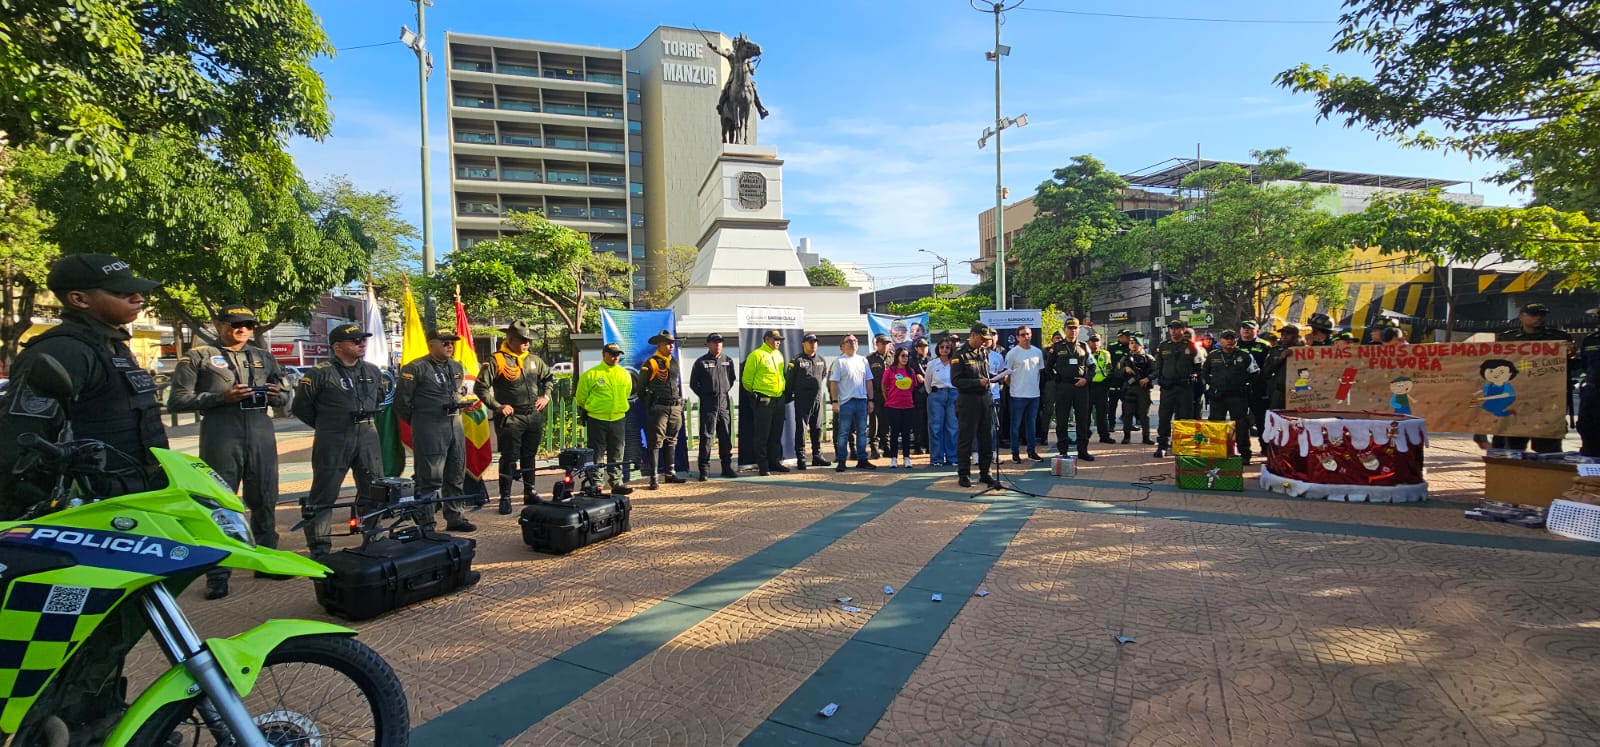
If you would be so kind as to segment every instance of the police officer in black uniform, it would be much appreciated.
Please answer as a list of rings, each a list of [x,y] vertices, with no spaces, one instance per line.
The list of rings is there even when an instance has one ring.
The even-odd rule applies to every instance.
[[[1563,330],[1546,326],[1544,321],[1549,312],[1548,307],[1541,303],[1529,303],[1521,307],[1518,316],[1519,326],[1502,331],[1495,336],[1498,341],[1562,341],[1567,343],[1569,359],[1574,346],[1572,336]],[[1562,451],[1562,438],[1533,438],[1530,445],[1535,453],[1556,453]],[[1520,450],[1528,448],[1530,439],[1526,437],[1506,436],[1494,436],[1492,444],[1495,448],[1506,448]]]
[[[656,351],[641,364],[636,388],[645,410],[645,434],[646,440],[643,457],[643,469],[649,479],[648,490],[657,490],[661,479],[674,484],[687,482],[676,474],[674,461],[677,436],[683,426],[683,401],[681,371],[674,350],[677,341],[670,329],[662,331],[648,339],[648,343],[656,346]]]
[[[891,340],[887,335],[879,334],[874,337],[875,352],[866,356],[874,385],[872,395],[872,409],[868,416],[869,428],[869,444],[870,458],[875,459],[882,453],[888,453],[891,434],[887,419],[887,409],[884,403],[884,393],[881,384],[886,367],[893,362],[893,352],[889,347]]]
[[[158,488],[165,482],[149,449],[168,447],[153,377],[137,364],[127,342],[132,336],[123,326],[134,322],[144,303],[144,295],[160,284],[135,277],[129,265],[116,257],[100,254],[78,254],[61,257],[52,265],[45,283],[62,304],[62,323],[30,340],[13,364],[11,385],[0,402],[0,519],[12,519],[48,496],[49,480],[28,470],[17,437],[31,433],[55,441],[64,424],[71,426],[73,439],[102,441],[115,450],[108,457],[108,474],[92,479],[89,488],[97,495],[111,496]],[[75,394],[69,407],[34,390],[27,382],[32,368],[43,354],[53,357],[70,373]]]
[[[1129,335],[1129,353],[1116,363],[1118,376],[1123,380],[1122,395],[1124,400],[1123,431],[1122,444],[1130,443],[1132,430],[1137,429],[1141,431],[1143,444],[1152,445],[1156,443],[1151,434],[1149,420],[1149,409],[1151,402],[1151,392],[1156,382],[1154,373],[1155,359],[1145,350],[1138,333]]]
[[[1168,322],[1168,338],[1157,345],[1153,355],[1155,359],[1155,377],[1160,386],[1161,396],[1158,409],[1158,442],[1154,457],[1163,458],[1170,447],[1171,423],[1173,419],[1195,419],[1197,410],[1194,396],[1198,351],[1186,334],[1187,323],[1178,318]]]
[[[1129,352],[1129,342],[1133,331],[1125,328],[1118,331],[1116,340],[1104,347],[1110,353],[1111,371],[1100,372],[1106,376],[1107,390],[1106,415],[1111,431],[1115,430],[1119,411],[1125,413],[1125,408],[1121,407],[1123,378],[1119,373],[1119,363]]]
[[[1287,322],[1276,331],[1281,337],[1269,352],[1265,373],[1269,383],[1269,409],[1282,409],[1286,406],[1288,374],[1294,354],[1293,349],[1303,346],[1298,325]]]
[[[1219,347],[1208,354],[1202,366],[1202,375],[1207,385],[1211,421],[1220,422],[1231,420],[1235,426],[1235,439],[1244,464],[1249,464],[1251,459],[1250,415],[1249,408],[1249,383],[1254,374],[1254,357],[1238,345],[1238,333],[1226,329],[1222,334]]]
[[[356,512],[363,515],[383,507],[370,502],[369,486],[383,471],[379,436],[373,422],[387,396],[387,383],[378,367],[362,359],[370,335],[353,322],[336,326],[327,334],[333,353],[331,360],[320,363],[302,378],[291,406],[294,416],[314,429],[312,452],[313,477],[310,492],[301,504],[308,549],[314,558],[331,554],[331,510],[347,475],[354,471],[356,486]]]
[[[1578,344],[1577,354],[1584,376],[1579,399],[1577,430],[1581,440],[1580,455],[1600,458],[1600,329],[1584,337]],[[1600,323],[1600,308],[1590,309],[1588,313],[1595,322]]]
[[[29,433],[54,441],[68,425],[73,439],[102,441],[116,451],[108,452],[105,473],[86,479],[91,495],[112,496],[164,487],[166,481],[149,449],[168,447],[153,376],[138,366],[126,342],[132,337],[124,327],[137,319],[145,298],[159,283],[135,277],[127,262],[105,254],[74,254],[57,259],[47,274],[46,287],[55,294],[63,310],[61,323],[30,340],[13,364],[11,385],[0,399],[0,520],[14,519],[47,497],[52,484],[48,477],[30,468],[32,453],[22,451],[16,438]],[[127,707],[119,683],[123,660],[144,631],[138,605],[121,603],[112,613],[122,619],[105,623],[74,652],[72,660],[45,692],[51,707],[36,708],[13,736],[14,744],[46,744],[43,720],[57,715],[74,735],[90,733],[96,721]],[[73,395],[68,402],[57,401],[30,387],[29,376],[43,356],[51,356],[70,373]]]
[[[706,338],[707,353],[696,360],[691,372],[690,387],[700,401],[698,468],[698,481],[706,482],[709,465],[711,441],[717,439],[722,470],[721,477],[736,478],[738,474],[732,463],[730,392],[734,390],[737,380],[736,363],[723,353],[724,339],[720,333],[711,333]]]
[[[1238,434],[1239,440],[1245,440],[1253,435],[1258,436],[1264,425],[1266,412],[1270,404],[1270,378],[1267,374],[1267,358],[1272,347],[1258,336],[1259,326],[1255,320],[1242,321],[1238,333],[1238,347],[1251,355],[1256,369],[1249,378],[1247,384],[1247,402],[1252,432]]]
[[[1076,422],[1076,444],[1078,459],[1085,461],[1095,461],[1088,451],[1091,407],[1090,386],[1096,370],[1094,358],[1087,344],[1077,339],[1080,325],[1076,318],[1069,316],[1064,321],[1064,340],[1052,345],[1047,353],[1045,366],[1053,372],[1056,384],[1058,452],[1065,455],[1068,441],[1066,431],[1067,412],[1071,412]]]
[[[503,329],[507,337],[484,365],[475,382],[474,392],[490,410],[496,426],[496,437],[500,451],[498,480],[500,497],[498,511],[502,515],[512,513],[510,497],[513,482],[519,478],[523,481],[525,505],[537,502],[538,496],[535,483],[537,454],[542,438],[545,408],[548,404],[554,376],[548,365],[531,351],[532,327],[519,319]]]
[[[821,417],[827,373],[827,361],[817,354],[818,335],[806,333],[801,346],[801,353],[790,360],[786,375],[786,394],[794,404],[795,421],[794,436],[797,469],[804,470],[808,465],[805,455],[805,437],[808,431],[811,439],[811,465],[822,467],[832,466],[822,455],[822,438]]]
[[[171,412],[196,412],[200,414],[199,456],[236,490],[242,488],[243,501],[249,510],[251,531],[259,546],[278,547],[275,513],[279,480],[275,430],[267,408],[288,405],[287,395],[281,387],[282,373],[277,361],[265,350],[249,344],[259,320],[251,308],[241,305],[224,306],[213,319],[218,345],[196,345],[175,367],[167,406]],[[207,572],[206,599],[220,599],[228,594],[229,569],[219,567]],[[286,579],[290,577],[256,572],[258,578]]]
[[[1312,347],[1333,345],[1336,326],[1332,318],[1325,313],[1316,313],[1311,316],[1307,323],[1310,329],[1308,336],[1307,345]]]
[[[976,438],[979,457],[980,481],[990,487],[999,487],[999,483],[991,476],[991,466],[994,455],[994,413],[990,390],[988,340],[993,340],[996,334],[994,330],[981,323],[971,327],[967,344],[961,348],[953,358],[951,374],[952,384],[957,390],[956,411],[958,423],[957,449],[960,455],[958,465],[959,484],[963,487],[971,487],[972,446]]]
[[[416,496],[422,497],[438,491],[438,497],[455,497],[465,494],[465,439],[460,410],[476,403],[476,398],[467,399],[463,366],[455,358],[455,347],[460,338],[451,328],[437,328],[425,334],[429,353],[405,364],[401,369],[393,406],[398,417],[411,426]],[[465,517],[463,500],[451,500],[443,504],[447,532],[472,532],[477,528]]]

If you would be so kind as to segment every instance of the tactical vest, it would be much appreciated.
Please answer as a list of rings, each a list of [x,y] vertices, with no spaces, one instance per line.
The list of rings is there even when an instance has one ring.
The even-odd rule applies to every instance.
[[[115,342],[116,351],[107,349],[107,339],[69,325],[62,325],[42,335],[66,335],[82,342],[95,352],[105,374],[102,381],[79,392],[70,413],[74,439],[91,439],[101,441],[125,453],[141,464],[152,464],[154,460],[148,450],[152,448],[168,448],[168,441],[161,419],[161,407],[156,397],[157,387],[152,376],[137,365],[125,343]]]

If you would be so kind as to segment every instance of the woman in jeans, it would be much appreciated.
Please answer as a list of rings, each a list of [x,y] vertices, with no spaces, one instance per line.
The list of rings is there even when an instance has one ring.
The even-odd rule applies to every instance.
[[[891,468],[901,466],[896,460],[897,453],[903,456],[903,466],[910,469],[911,431],[915,402],[914,389],[922,379],[911,365],[912,352],[908,347],[894,351],[894,362],[886,368],[881,382],[891,433],[888,455]]]
[[[957,391],[952,385],[950,374],[955,344],[954,340],[947,338],[938,343],[936,356],[925,364],[925,387],[928,392],[928,413],[930,440],[930,466],[955,466],[959,457],[956,450],[958,427],[955,409]]]

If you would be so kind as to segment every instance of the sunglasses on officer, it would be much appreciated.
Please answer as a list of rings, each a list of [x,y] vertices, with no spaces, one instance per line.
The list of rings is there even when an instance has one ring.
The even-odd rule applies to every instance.
[[[256,321],[240,321],[238,322],[231,322],[230,325],[232,329],[248,329],[253,330],[257,328],[258,324]]]

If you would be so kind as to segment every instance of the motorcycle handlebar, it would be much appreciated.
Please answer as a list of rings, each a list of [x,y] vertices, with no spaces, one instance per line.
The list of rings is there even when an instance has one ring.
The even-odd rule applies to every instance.
[[[43,452],[46,456],[56,459],[61,459],[67,456],[68,450],[42,437],[36,433],[25,433],[17,436],[17,444],[23,448]]]

